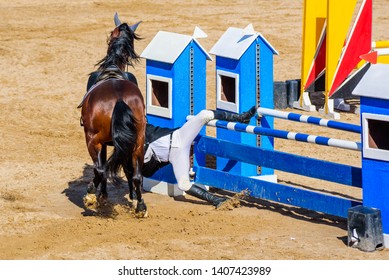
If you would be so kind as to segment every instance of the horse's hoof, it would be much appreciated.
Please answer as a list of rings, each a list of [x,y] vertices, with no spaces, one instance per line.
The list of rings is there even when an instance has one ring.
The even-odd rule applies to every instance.
[[[97,205],[100,206],[106,206],[108,201],[107,196],[101,195],[100,194],[97,198]]]
[[[148,212],[146,209],[145,211],[137,212],[135,212],[135,217],[138,218],[147,218],[148,216]]]
[[[137,206],[135,212],[135,216],[138,218],[146,218],[148,215],[147,207],[143,200],[142,201],[137,203]]]
[[[95,194],[91,194],[89,193],[85,195],[83,199],[84,206],[89,209],[96,210],[98,206],[98,203],[97,198]]]

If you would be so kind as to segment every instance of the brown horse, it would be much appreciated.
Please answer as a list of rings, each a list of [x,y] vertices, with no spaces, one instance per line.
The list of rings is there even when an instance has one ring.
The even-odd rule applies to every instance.
[[[128,181],[130,199],[133,200],[133,190],[135,190],[137,201],[136,213],[143,217],[147,216],[147,208],[142,198],[141,191],[143,180],[141,173],[144,157],[145,128],[146,124],[144,99],[137,85],[126,78],[124,71],[127,65],[133,66],[133,62],[139,60],[139,56],[134,52],[134,39],[141,39],[134,33],[137,25],[131,26],[119,23],[109,37],[107,55],[97,63],[99,75],[95,84],[87,93],[82,103],[81,120],[84,129],[87,147],[94,164],[94,178],[87,190],[87,194],[84,198],[84,203],[88,208],[93,204],[101,205],[105,203],[107,198],[107,178],[111,179],[114,183],[118,183],[117,174],[121,167]],[[107,145],[115,146],[107,162]],[[96,193],[100,185],[100,192],[96,198]]]

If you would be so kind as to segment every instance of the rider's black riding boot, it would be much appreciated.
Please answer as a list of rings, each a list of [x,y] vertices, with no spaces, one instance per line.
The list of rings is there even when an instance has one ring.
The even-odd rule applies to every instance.
[[[224,202],[228,200],[227,198],[217,196],[217,195],[212,194],[209,192],[201,188],[194,184],[193,184],[189,190],[185,192],[188,194],[198,198],[209,202],[214,206],[217,208],[219,208]]]
[[[236,122],[245,123],[245,124],[249,123],[251,118],[255,115],[256,111],[256,106],[254,106],[251,108],[246,112],[239,114],[228,112],[226,111],[212,110],[214,113],[214,118],[216,119],[228,121],[232,122]]]

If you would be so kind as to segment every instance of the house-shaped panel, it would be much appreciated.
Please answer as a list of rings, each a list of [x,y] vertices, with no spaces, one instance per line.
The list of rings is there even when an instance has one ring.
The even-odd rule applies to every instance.
[[[146,100],[147,112],[149,120],[158,125],[168,127],[174,127],[181,126],[186,120],[186,116],[198,112],[205,107],[206,76],[206,60],[213,60],[210,56],[194,37],[165,31],[159,31],[142,53],[140,56],[146,59]]]
[[[360,106],[362,135],[362,187],[363,205],[369,207],[375,208],[381,210],[382,220],[382,227],[385,247],[389,247],[389,206],[388,202],[389,196],[389,97],[389,88],[388,84],[389,76],[389,64],[367,64],[368,69],[354,90],[352,94],[360,96]]]
[[[238,113],[242,113],[248,110],[254,105],[270,108],[274,108],[273,101],[273,56],[279,54],[272,45],[259,32],[255,32],[251,24],[244,29],[229,27],[212,48],[210,53],[216,55],[216,105],[217,109]],[[274,143],[272,138],[264,136],[260,136],[261,140],[254,135],[250,135],[243,133],[238,133],[221,129],[217,129],[217,137],[221,139],[243,144],[252,145],[256,146],[259,141],[262,148],[273,149]],[[217,158],[217,168],[221,170],[228,170],[233,173],[246,176],[267,175],[273,174],[273,170],[263,168],[259,171],[256,166],[243,163],[234,163],[228,160],[221,158]],[[269,119],[263,125],[273,129],[273,119]],[[250,124],[257,125],[256,121],[253,119]]]
[[[186,121],[186,116],[196,114],[206,107],[206,60],[212,60],[210,56],[194,37],[165,31],[159,31],[144,50],[140,56],[146,59],[146,105],[147,119],[150,124],[162,127],[174,128],[182,126]],[[158,182],[176,183],[170,164],[156,172],[151,179]],[[194,158],[197,161],[204,161],[205,159]],[[201,133],[206,133],[204,128]]]

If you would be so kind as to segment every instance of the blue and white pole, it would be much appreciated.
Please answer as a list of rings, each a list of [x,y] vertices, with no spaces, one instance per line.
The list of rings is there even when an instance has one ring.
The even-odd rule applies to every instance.
[[[360,142],[355,142],[351,141],[325,137],[321,136],[312,135],[301,133],[292,132],[281,130],[267,128],[255,126],[238,123],[219,120],[212,120],[206,125],[215,127],[222,128],[239,132],[245,132],[255,134],[275,137],[285,139],[317,144],[345,149],[361,151],[362,145]]]
[[[324,119],[311,116],[303,115],[290,112],[285,112],[266,108],[260,107],[256,110],[259,116],[270,116],[278,118],[285,119],[293,121],[307,123],[327,127],[347,131],[361,134],[361,126],[353,124]]]

